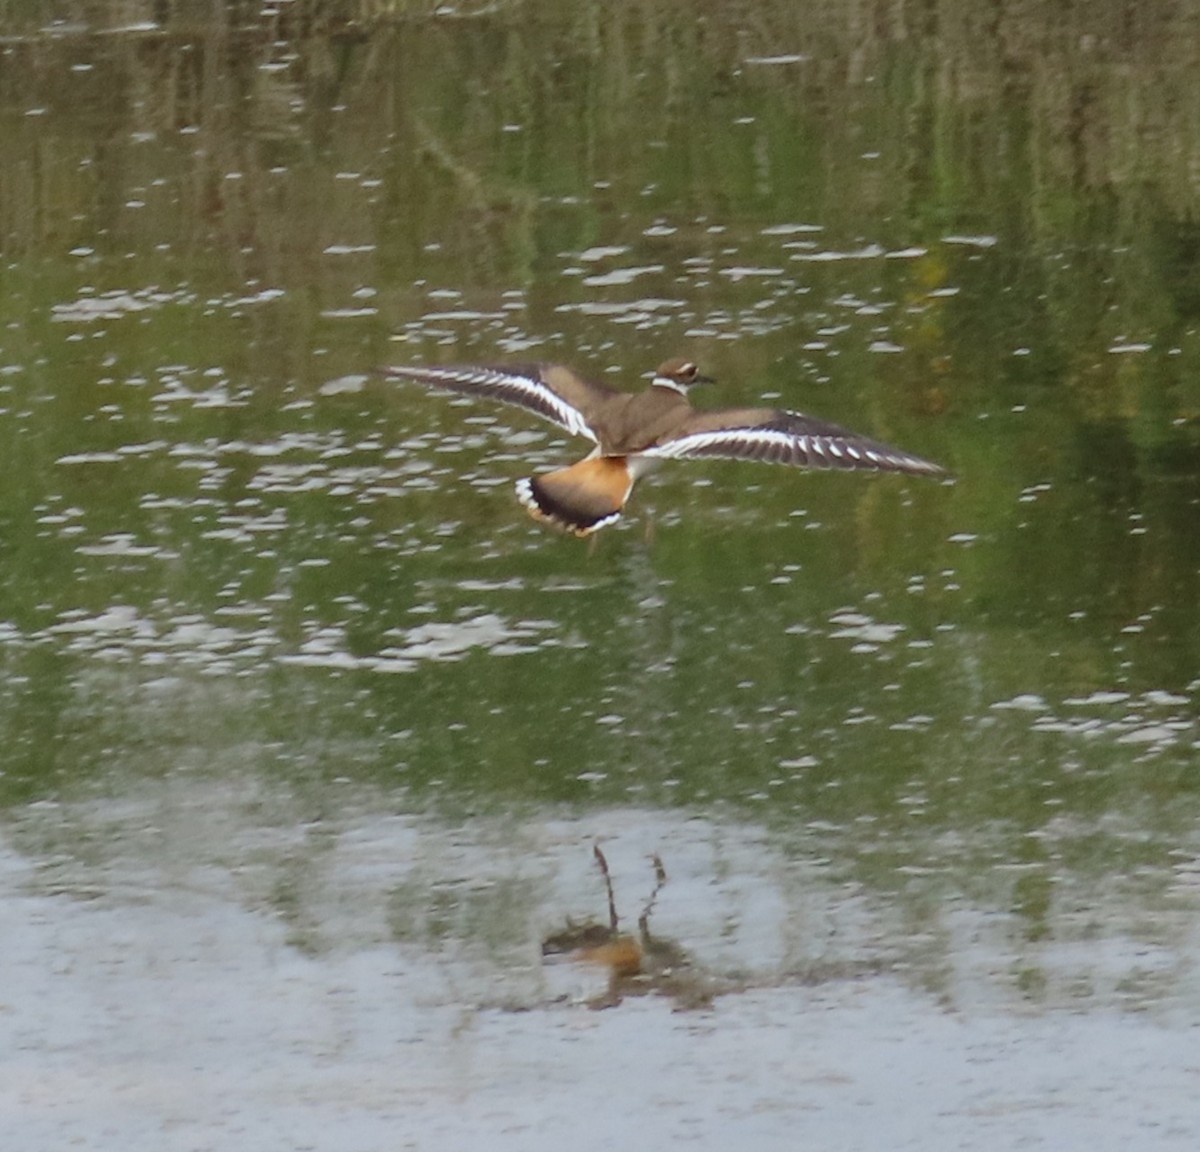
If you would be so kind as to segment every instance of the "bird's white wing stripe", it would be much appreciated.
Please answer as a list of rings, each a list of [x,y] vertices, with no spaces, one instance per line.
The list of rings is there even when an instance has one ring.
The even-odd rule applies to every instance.
[[[684,435],[647,449],[644,455],[662,458],[675,459],[706,455],[755,456],[761,452],[764,458],[781,462],[820,467],[850,467],[865,464],[872,467],[935,474],[941,471],[938,466],[907,453],[880,445],[870,446],[841,438],[818,434],[796,434],[777,429],[736,428]]]
[[[806,454],[811,451],[810,438],[806,436],[795,436],[770,430],[734,429],[684,435],[646,449],[645,455],[667,458],[683,458],[700,453],[707,448],[719,448],[736,449],[740,447],[751,449],[756,446],[772,446],[779,445],[793,447]]]
[[[487,368],[455,369],[443,369],[431,366],[422,368],[417,378],[433,383],[441,383],[452,389],[477,389],[482,394],[523,406],[559,424],[569,432],[597,443],[597,437],[580,412],[539,380],[526,376]]]

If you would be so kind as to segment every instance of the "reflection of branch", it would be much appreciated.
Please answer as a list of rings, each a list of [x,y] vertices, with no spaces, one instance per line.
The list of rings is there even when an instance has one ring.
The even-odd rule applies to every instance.
[[[615,905],[614,893],[606,857],[597,843],[593,845],[593,852],[601,871],[605,884],[608,902],[610,922],[610,930],[615,938],[618,931],[619,920]]]
[[[472,260],[484,260],[489,265],[497,264],[496,253],[504,247],[526,259],[534,249],[533,232],[538,196],[531,186],[514,186],[489,170],[471,167],[417,114],[409,117],[420,155],[448,175],[467,210],[454,212],[469,230],[472,241]],[[484,158],[492,158],[491,151]]]
[[[649,919],[660,891],[667,881],[667,877],[664,866],[659,856],[656,852],[652,857],[656,880],[655,885],[638,920],[640,934],[644,944],[649,938]]]
[[[419,139],[422,150],[454,179],[464,191],[476,211],[489,212],[489,198],[484,190],[483,181],[476,171],[459,160],[441,138],[436,135],[423,118],[412,115],[413,130]]]
[[[528,254],[533,248],[532,233],[537,197],[532,188],[512,186],[498,177],[489,178],[462,160],[425,120],[412,114],[411,122],[420,153],[449,176],[466,206],[466,212],[455,213],[464,221],[472,236],[473,260],[485,259],[495,265],[495,253],[502,244],[516,252]]]

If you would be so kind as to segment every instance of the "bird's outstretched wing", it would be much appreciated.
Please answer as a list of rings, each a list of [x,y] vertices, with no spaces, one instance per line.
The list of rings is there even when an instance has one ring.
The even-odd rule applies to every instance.
[[[673,459],[716,457],[755,460],[809,468],[882,471],[927,475],[945,475],[945,470],[938,465],[897,448],[860,435],[839,426],[798,413],[768,408],[749,408],[697,412],[678,429],[645,451],[646,456]]]
[[[432,366],[389,366],[382,369],[385,373],[440,388],[493,399],[526,409],[572,433],[597,443],[597,436],[590,423],[590,416],[597,404],[608,397],[622,395],[615,390],[585,379],[564,366],[547,362],[512,366],[468,365]]]

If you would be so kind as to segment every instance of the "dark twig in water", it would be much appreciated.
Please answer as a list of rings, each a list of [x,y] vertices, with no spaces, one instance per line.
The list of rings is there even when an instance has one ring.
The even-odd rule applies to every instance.
[[[660,891],[667,882],[667,873],[659,855],[655,853],[651,858],[654,866],[656,882],[640,916],[638,921],[640,933],[644,944],[649,937],[649,920]]]
[[[610,872],[606,858],[598,843],[593,845],[593,852],[604,880],[607,894],[611,932],[615,936],[618,931],[619,918],[616,909],[614,893]]]

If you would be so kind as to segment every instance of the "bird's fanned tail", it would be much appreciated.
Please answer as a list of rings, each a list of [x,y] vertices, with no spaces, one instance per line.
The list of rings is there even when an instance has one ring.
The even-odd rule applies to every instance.
[[[516,489],[519,500],[535,518],[551,524],[582,538],[618,519],[633,487],[633,476],[624,457],[591,456],[565,469],[517,481]]]

